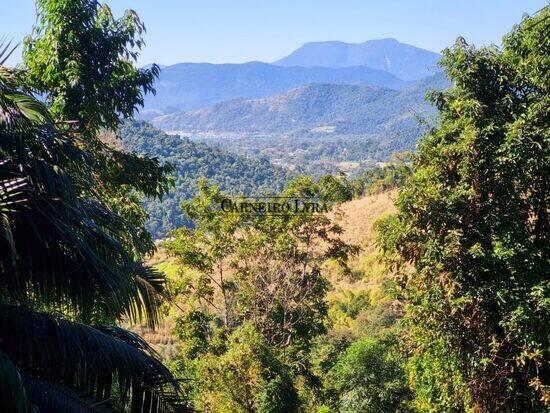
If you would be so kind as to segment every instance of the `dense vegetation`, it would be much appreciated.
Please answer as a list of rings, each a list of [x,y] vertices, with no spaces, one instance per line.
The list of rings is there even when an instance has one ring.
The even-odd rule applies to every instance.
[[[503,48],[470,46],[461,38],[443,54],[442,65],[453,87],[430,95],[440,114],[440,122],[428,128],[416,154],[404,154],[349,179],[345,174],[294,177],[265,160],[255,160],[164,133],[145,123],[130,120],[152,89],[159,67],[136,69],[134,63],[142,43],[143,24],[132,10],[115,20],[109,8],[93,0],[37,0],[38,24],[23,46],[23,70],[3,67],[10,46],[0,48],[0,409],[9,412],[75,412],[354,413],[543,413],[550,407],[550,135],[547,111],[550,103],[550,7],[524,20],[504,38]],[[332,205],[330,213],[251,214],[221,209],[222,199],[242,193],[265,193],[273,197],[298,197]],[[165,366],[144,338],[120,327],[124,323],[151,329],[162,325],[176,344]],[[178,225],[161,244],[165,260],[155,269],[145,263],[156,250],[146,222],[151,213],[154,235]]]
[[[259,100],[237,100],[221,103],[210,108],[155,118],[152,122],[164,129],[188,130],[192,140],[221,148],[240,155],[244,154],[254,157],[266,157],[273,163],[283,166],[296,172],[314,175],[343,171],[352,175],[361,170],[387,160],[392,153],[414,149],[420,136],[427,131],[430,124],[435,124],[435,108],[423,100],[426,92],[433,89],[444,90],[449,84],[444,75],[438,74],[418,81],[401,91],[366,86],[318,84],[310,85],[275,96]]]
[[[346,269],[347,256],[356,252],[357,248],[341,241],[338,235],[341,229],[323,214],[281,214],[249,215],[236,212],[228,213],[219,208],[224,193],[202,181],[197,197],[182,206],[195,225],[193,229],[181,228],[171,233],[171,240],[164,243],[169,253],[175,256],[181,264],[196,275],[181,278],[176,289],[185,297],[185,311],[178,318],[176,333],[183,343],[183,351],[177,363],[180,374],[194,377],[190,392],[196,405],[202,410],[227,411],[300,412],[301,401],[298,392],[296,379],[314,380],[309,353],[314,339],[327,330],[324,323],[327,312],[325,300],[328,284],[321,267],[326,259],[333,259]],[[291,182],[281,196],[315,196],[322,200],[329,200],[335,192],[326,191],[307,177]]]
[[[550,135],[548,116],[550,85],[550,40],[548,36],[550,11],[547,6],[538,16],[526,19],[503,39],[503,49],[471,47],[462,39],[444,53],[443,64],[455,87],[432,97],[441,112],[441,125],[425,136],[421,143],[412,175],[400,193],[397,214],[381,223],[381,245],[396,274],[399,295],[405,304],[404,321],[404,343],[410,355],[407,367],[414,394],[413,407],[422,412],[544,412],[550,406],[550,216]]]
[[[405,131],[387,131],[382,135],[341,135],[333,137],[321,132],[314,132],[292,134],[285,136],[265,136],[243,137],[228,136],[212,137],[191,136],[192,140],[238,154],[269,159],[273,163],[290,170],[297,174],[304,174],[318,177],[323,174],[333,174],[346,173],[350,178],[389,160],[393,153],[415,149],[418,139],[427,129],[426,125],[418,124]]]
[[[176,279],[171,287],[182,305],[177,312],[175,333],[182,346],[173,363],[177,375],[190,379],[188,392],[199,410],[225,412],[545,412],[549,405],[549,249],[549,135],[546,111],[548,100],[548,8],[539,15],[526,20],[505,38],[503,49],[470,47],[461,39],[444,53],[443,66],[454,85],[451,89],[431,95],[441,114],[441,123],[431,129],[421,141],[419,153],[403,162],[372,170],[351,181],[343,177],[301,178],[290,183],[284,193],[345,201],[356,194],[370,194],[401,186],[396,213],[378,221],[379,244],[388,267],[382,270],[369,259],[370,271],[357,272],[348,267],[349,259],[358,249],[343,240],[337,212],[329,216],[301,215],[264,216],[223,213],[218,207],[223,193],[203,181],[198,196],[183,206],[195,227],[178,229],[164,246],[176,260]],[[353,285],[363,277],[367,285],[378,284],[376,293],[369,289],[334,289],[345,280]]]
[[[218,185],[225,191],[233,195],[262,195],[268,192],[275,193],[281,191],[290,174],[283,169],[270,164],[265,158],[256,159],[237,155],[201,144],[193,142],[186,138],[175,135],[168,135],[145,122],[129,121],[120,126],[119,133],[126,150],[154,158],[162,163],[168,163],[175,167],[175,186],[163,199],[151,198],[145,200],[145,208],[150,217],[146,226],[156,239],[166,235],[168,231],[189,223],[180,207],[180,202],[193,197],[197,191],[197,182],[201,177],[205,177]]]
[[[148,198],[143,200],[144,207],[149,216],[146,226],[155,238],[163,238],[170,230],[183,226],[188,226],[192,224],[180,207],[181,201],[193,198],[197,194],[199,178],[205,178],[215,184],[223,191],[230,195],[260,196],[279,193],[292,176],[309,170],[298,170],[293,174],[282,168],[274,166],[262,157],[242,157],[229,151],[213,148],[209,145],[194,142],[187,138],[176,135],[169,135],[143,121],[126,121],[120,127],[118,132],[126,150],[151,157],[162,164],[168,164],[175,167],[175,186],[162,198]],[[349,196],[341,199],[343,201],[366,194],[399,186],[410,170],[402,160],[392,158],[386,167],[368,167],[361,173],[349,178],[341,175],[338,179],[349,191]],[[326,173],[335,171],[320,169],[316,171],[316,179],[327,179]],[[304,166],[309,163],[309,159],[304,159]]]
[[[143,257],[154,250],[151,237],[143,228],[145,216],[139,205],[140,196],[161,196],[168,188],[167,169],[153,160],[121,152],[102,143],[98,134],[100,129],[115,130],[122,118],[130,116],[150,89],[157,69],[137,70],[124,55],[136,56],[133,45],[141,42],[142,23],[133,12],[116,21],[108,8],[90,0],[50,1],[42,0],[37,3],[38,23],[24,50],[24,71],[0,67],[0,406],[5,412],[172,411],[186,406],[179,402],[179,385],[148,344],[138,336],[117,326],[121,319],[143,320],[153,327],[158,321],[164,276],[143,264]],[[31,89],[47,96],[45,105],[30,95]],[[8,54],[6,46],[0,55],[3,64]]]

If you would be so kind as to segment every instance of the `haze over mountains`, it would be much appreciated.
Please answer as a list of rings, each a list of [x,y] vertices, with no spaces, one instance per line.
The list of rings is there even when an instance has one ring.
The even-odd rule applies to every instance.
[[[127,123],[120,132],[126,148],[173,163],[177,170],[176,188],[162,201],[147,201],[146,205],[151,217],[149,228],[156,236],[162,236],[169,229],[186,223],[178,202],[195,194],[197,177],[204,176],[228,192],[254,194],[279,190],[290,176],[303,173],[318,176],[322,174],[344,172],[353,175],[389,159],[392,153],[412,149],[427,126],[418,123],[418,117],[430,120],[437,111],[423,99],[429,89],[443,90],[449,85],[445,76],[436,70],[438,54],[385,38],[355,45],[341,42],[308,43],[289,55],[273,63],[253,62],[238,64],[184,63],[163,67],[155,85],[157,95],[146,95],[145,108],[139,115],[154,125],[139,122]],[[157,128],[173,133],[168,135]]]
[[[409,80],[416,80],[435,73],[438,54],[401,43],[393,39],[370,40],[360,44],[351,44],[340,42],[329,42],[307,43],[288,56],[281,59],[272,64],[260,62],[251,62],[240,64],[183,63],[163,67],[160,76],[155,84],[157,95],[147,95],[142,117],[147,118],[179,111],[186,111],[203,108],[225,101],[235,99],[255,99],[270,96],[312,83],[349,84],[358,84],[378,86],[394,89],[400,89],[407,86]]]

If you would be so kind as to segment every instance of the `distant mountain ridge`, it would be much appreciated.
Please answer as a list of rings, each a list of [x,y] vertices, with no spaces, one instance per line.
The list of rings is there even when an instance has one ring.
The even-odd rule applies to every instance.
[[[147,95],[145,99],[145,111],[141,112],[142,117],[151,118],[160,114],[207,107],[223,101],[239,98],[244,99],[253,99],[273,95],[310,83],[357,84],[365,84],[396,88],[401,88],[404,82],[397,77],[385,71],[364,67],[334,68],[308,67],[286,67],[259,62],[238,64],[183,63],[164,67],[155,83],[156,95]]]
[[[395,90],[378,86],[356,85],[343,85],[319,83],[305,85],[273,96],[257,99],[238,99],[219,103],[208,108],[162,116],[153,119],[153,124],[163,129],[190,132],[235,132],[245,134],[284,134],[304,132],[320,132],[324,134],[365,134],[382,133],[388,129],[416,127],[415,115],[433,114],[434,109],[423,100],[428,89],[443,89],[449,84],[442,74],[438,74],[411,84],[402,90]]]
[[[287,67],[292,66],[308,67],[312,66],[337,68],[359,66],[366,66],[371,68],[385,71],[394,75],[403,80],[416,80],[432,74],[437,70],[436,65],[441,56],[440,54],[400,42],[394,39],[378,39],[356,44],[337,41],[315,42],[306,43],[287,56],[274,62],[275,64]]]

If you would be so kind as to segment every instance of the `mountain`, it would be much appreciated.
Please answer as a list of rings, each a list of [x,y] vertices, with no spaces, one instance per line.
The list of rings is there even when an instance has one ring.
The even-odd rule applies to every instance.
[[[147,95],[145,99],[145,110],[140,113],[143,118],[151,118],[160,114],[207,107],[220,102],[232,99],[255,99],[280,93],[296,87],[311,83],[354,84],[364,84],[395,88],[403,87],[403,81],[386,71],[363,67],[335,68],[307,67],[286,67],[258,62],[239,64],[183,63],[164,67],[155,83],[156,95]]]
[[[161,200],[144,200],[144,206],[150,216],[148,228],[155,238],[164,237],[169,230],[185,225],[186,220],[180,207],[180,201],[193,197],[197,189],[197,182],[200,177],[205,177],[218,185],[225,192],[234,195],[262,195],[266,191],[279,192],[283,187],[291,175],[284,169],[273,165],[264,158],[256,159],[238,155],[202,144],[193,142],[177,135],[169,135],[147,123],[142,121],[126,121],[118,131],[126,150],[157,158],[163,162],[170,162],[175,168],[175,187]]]
[[[260,134],[282,134],[316,132],[339,135],[346,134],[369,134],[382,133],[390,129],[401,129],[416,126],[415,115],[428,115],[434,112],[433,108],[425,102],[424,97],[428,89],[444,89],[448,84],[444,76],[440,73],[411,84],[403,90],[397,90],[376,86],[315,83],[295,88],[277,95],[258,99],[236,99],[216,104],[208,108],[157,117],[153,120],[154,125],[166,130],[175,130],[189,132],[237,133],[249,135]]]
[[[273,63],[287,67],[297,66],[308,67],[312,66],[337,68],[359,66],[364,66],[385,71],[394,75],[403,80],[416,80],[434,73],[436,69],[436,64],[441,56],[437,53],[399,42],[394,39],[382,39],[378,40],[370,40],[363,43],[355,44],[336,41],[316,42],[306,43],[289,55]]]

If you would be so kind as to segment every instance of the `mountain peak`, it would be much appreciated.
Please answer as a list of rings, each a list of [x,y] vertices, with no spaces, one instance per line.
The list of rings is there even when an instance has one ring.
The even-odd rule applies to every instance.
[[[273,63],[282,66],[302,66],[337,67],[366,66],[376,69],[386,71],[404,80],[415,80],[432,74],[437,71],[436,64],[440,57],[439,54],[400,42],[393,38],[367,40],[362,43],[348,43],[340,41],[326,41],[306,43],[287,56]]]

